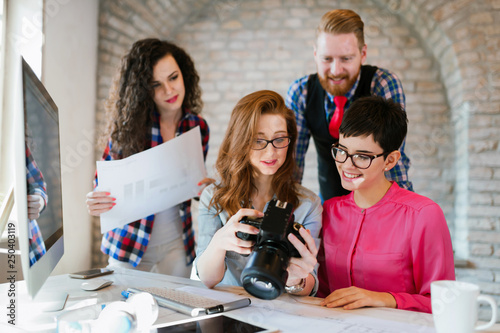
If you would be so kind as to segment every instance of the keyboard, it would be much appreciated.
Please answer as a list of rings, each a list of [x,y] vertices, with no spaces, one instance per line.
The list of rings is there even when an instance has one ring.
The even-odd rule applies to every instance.
[[[150,293],[156,300],[160,306],[164,307],[195,317],[199,315],[208,313],[207,309],[220,305],[220,301],[197,295],[181,290],[163,287],[146,287],[142,288],[128,288],[128,291],[135,293],[142,292]]]

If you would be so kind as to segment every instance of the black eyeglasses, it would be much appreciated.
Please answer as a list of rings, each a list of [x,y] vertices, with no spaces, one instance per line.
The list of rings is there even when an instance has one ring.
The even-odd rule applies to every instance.
[[[279,149],[285,148],[290,144],[291,140],[291,138],[287,136],[288,137],[279,137],[272,140],[260,139],[256,139],[252,142],[251,149],[256,150],[261,150],[265,149],[268,145],[270,143],[272,144],[274,148]]]
[[[332,145],[331,152],[333,157],[336,162],[343,163],[350,157],[353,165],[360,169],[366,169],[370,167],[373,160],[376,158],[386,155],[385,153],[380,154],[376,155],[356,154],[351,155],[345,150],[340,148],[335,145]]]

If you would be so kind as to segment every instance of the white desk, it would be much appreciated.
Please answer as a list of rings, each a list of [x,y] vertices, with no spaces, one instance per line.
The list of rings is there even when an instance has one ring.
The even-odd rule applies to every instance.
[[[340,309],[329,309],[315,305],[319,300],[311,297],[296,297],[285,294],[274,300],[270,301],[261,300],[248,295],[242,287],[216,287],[217,291],[234,293],[249,296],[252,300],[252,304],[248,307],[232,311],[231,314],[243,320],[279,328],[283,332],[307,332],[313,330],[317,332],[337,332],[396,333],[407,332],[430,333],[434,332],[432,315],[423,313],[383,308],[367,308],[349,311]],[[101,290],[92,292],[83,291],[80,286],[83,280],[69,278],[67,275],[53,276],[48,279],[41,292],[60,291],[65,291],[70,294],[64,310],[57,312],[43,312],[28,299],[23,282],[18,283],[16,287],[18,296],[16,303],[16,327],[7,324],[7,314],[6,305],[8,284],[0,284],[0,332],[7,332],[55,332],[56,326],[55,317],[65,311],[98,303],[122,300],[121,291],[129,287],[177,287],[187,285],[204,288],[199,281],[131,270],[118,270],[113,274],[102,277],[115,281],[111,286]],[[188,318],[187,316],[165,308],[161,308],[156,324],[169,322]],[[500,325],[496,324],[492,329],[482,332],[500,332]]]

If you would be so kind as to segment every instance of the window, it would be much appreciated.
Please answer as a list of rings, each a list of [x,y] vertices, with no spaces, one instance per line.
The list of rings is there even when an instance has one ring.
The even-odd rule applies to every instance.
[[[3,28],[4,20],[4,7],[5,3],[4,0],[0,0],[0,52],[3,53],[4,44],[3,39],[4,39],[3,36],[4,26]]]
[[[7,3],[6,10],[3,16],[6,21],[6,32],[5,45],[12,48],[24,57],[27,62],[40,79],[41,75],[43,32],[43,0],[0,0]]]
[[[2,107],[0,109],[0,199],[5,196],[9,189],[12,182],[12,166],[9,162],[9,158],[12,154],[11,139],[12,134],[13,108],[11,104],[5,105],[8,103],[7,96],[15,96],[16,83],[16,74],[11,71],[9,66],[17,54],[21,54],[34,70],[38,77],[41,77],[42,61],[43,27],[43,0],[0,0],[0,104]]]

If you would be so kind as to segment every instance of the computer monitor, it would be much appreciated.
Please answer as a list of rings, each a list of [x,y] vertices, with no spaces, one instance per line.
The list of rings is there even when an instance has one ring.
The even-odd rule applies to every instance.
[[[15,172],[14,195],[17,217],[18,240],[23,274],[29,296],[44,302],[39,297],[35,297],[48,277],[62,257],[64,252],[63,231],[62,198],[58,109],[54,102],[43,85],[21,56],[19,62],[19,68],[20,82],[17,90],[20,94],[16,100],[17,107],[14,107],[14,168]],[[45,207],[36,218],[28,219],[28,198],[32,194],[36,199],[44,198]],[[67,294],[50,295],[57,302],[64,302]]]

